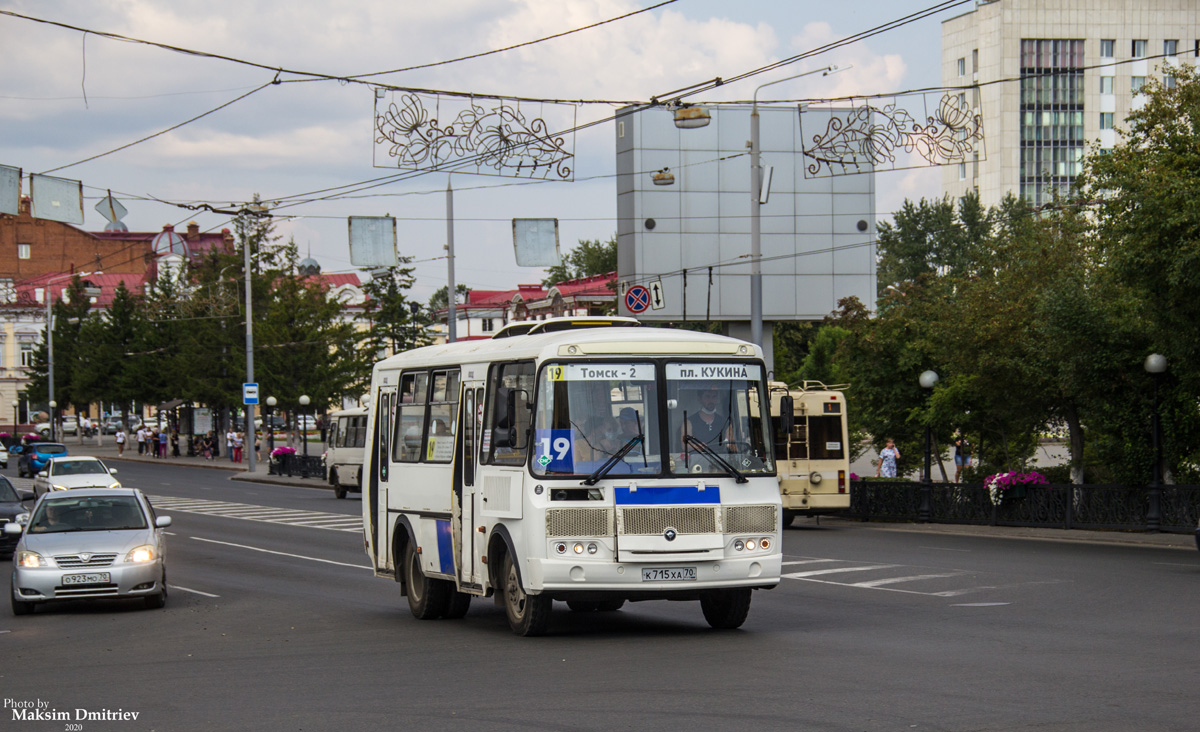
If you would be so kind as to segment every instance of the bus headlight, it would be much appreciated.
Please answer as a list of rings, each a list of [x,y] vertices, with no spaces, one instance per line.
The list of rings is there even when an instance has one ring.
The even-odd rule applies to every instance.
[[[734,541],[734,549],[737,551],[742,551],[745,547],[744,543],[741,539]]]
[[[769,549],[771,545],[771,539],[763,537],[759,542],[760,549],[765,550]]]
[[[748,551],[753,551],[756,549],[757,545],[756,541],[752,539],[745,541],[745,546]]]
[[[594,542],[590,542],[587,547],[587,553],[590,555],[595,555],[598,551],[598,545]]]
[[[565,542],[560,542],[555,545],[555,549],[558,554],[565,554],[567,550],[567,546]]]
[[[583,543],[578,542],[574,544],[573,549],[574,553],[578,555],[583,553],[585,548]]]

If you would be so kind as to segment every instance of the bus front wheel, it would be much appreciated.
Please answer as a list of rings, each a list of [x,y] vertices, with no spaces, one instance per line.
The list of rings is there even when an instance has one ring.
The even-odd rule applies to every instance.
[[[510,554],[506,554],[503,565],[504,589],[504,601],[507,618],[511,629],[516,635],[526,637],[543,635],[547,628],[553,601],[546,595],[529,595],[521,588],[515,565]]]
[[[424,575],[420,565],[420,556],[410,541],[405,547],[403,567],[408,603],[413,616],[421,620],[440,618],[446,612],[450,599],[447,584],[443,581],[429,578]]]
[[[713,629],[735,629],[741,626],[746,620],[751,601],[752,590],[747,587],[708,591],[700,597],[701,607],[705,618]]]

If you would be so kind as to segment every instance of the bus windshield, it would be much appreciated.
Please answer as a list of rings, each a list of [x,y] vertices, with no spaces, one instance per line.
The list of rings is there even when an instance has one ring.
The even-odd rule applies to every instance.
[[[660,474],[661,468],[659,410],[657,394],[656,367],[653,363],[631,362],[607,363],[590,362],[547,365],[543,370],[539,382],[532,472],[545,476],[588,476],[610,461],[614,461],[605,474]]]
[[[670,363],[628,362],[549,364],[540,373],[535,420],[533,474],[550,477],[641,475],[648,476],[679,474],[726,475],[741,478],[743,474],[774,472],[769,436],[768,402],[762,387],[761,367],[752,363]],[[658,376],[665,374],[666,394],[660,394]]]
[[[763,390],[761,367],[753,364],[715,363],[668,363],[665,368],[667,389],[668,427],[671,443],[671,465],[673,473],[732,474],[774,472],[770,449],[768,401]]]

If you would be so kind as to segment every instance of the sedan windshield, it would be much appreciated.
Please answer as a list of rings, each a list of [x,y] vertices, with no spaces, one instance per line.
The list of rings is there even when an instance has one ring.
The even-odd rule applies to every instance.
[[[92,459],[67,460],[58,459],[51,463],[51,475],[56,476],[102,474],[108,474],[107,468],[98,460]]]
[[[142,509],[135,496],[124,496],[69,498],[45,500],[37,507],[29,524],[28,533],[33,534],[79,531],[101,531],[146,529],[147,523]]]
[[[655,365],[651,363],[589,363],[548,364],[543,370],[540,379],[535,425],[534,474],[550,476],[587,476],[595,474],[658,474],[661,470],[659,427],[659,404]]]

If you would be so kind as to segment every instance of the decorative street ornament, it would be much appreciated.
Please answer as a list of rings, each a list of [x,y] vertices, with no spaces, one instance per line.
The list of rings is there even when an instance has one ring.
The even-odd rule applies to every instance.
[[[973,109],[962,93],[927,92],[896,96],[891,103],[881,106],[864,102],[844,111],[837,108],[823,131],[808,138],[803,129],[804,113],[800,115],[806,178],[956,164],[985,159],[984,134],[978,109]],[[900,104],[911,97],[918,97],[917,102],[924,105],[923,123]]]
[[[465,98],[405,92],[394,102],[376,94],[374,166],[420,171],[439,170],[486,175],[565,181],[573,180],[573,169],[567,164],[574,156],[574,133],[552,133],[550,129],[571,130],[575,127],[575,105],[557,103]],[[530,118],[528,107],[536,107],[542,116]]]

